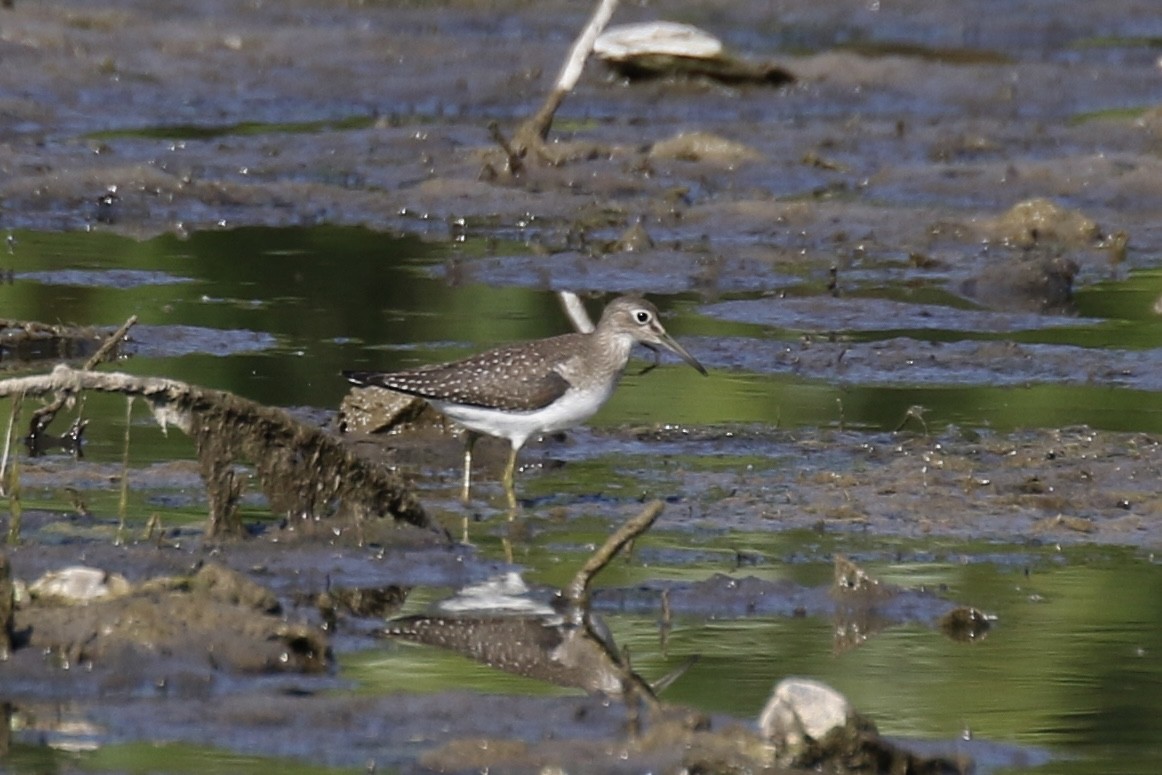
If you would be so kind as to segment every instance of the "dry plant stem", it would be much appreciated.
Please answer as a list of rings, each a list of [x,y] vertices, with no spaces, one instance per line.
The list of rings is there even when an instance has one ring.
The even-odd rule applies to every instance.
[[[125,428],[118,514],[119,518],[119,524],[116,543],[119,545],[123,543],[128,504],[129,455],[132,407],[134,400],[134,396],[128,396],[126,402]]]
[[[8,559],[5,554],[0,553],[0,661],[7,661],[11,654],[14,625],[13,617],[15,606],[15,593]],[[5,754],[8,745],[0,736],[0,757]],[[10,721],[0,714],[0,724],[6,724]],[[0,730],[2,736],[4,730]]]
[[[142,537],[144,541],[152,541],[156,535],[157,536],[159,549],[161,544],[161,539],[163,532],[160,518],[157,512],[153,512],[147,520],[146,527]]]
[[[590,582],[616,555],[624,546],[649,529],[661,513],[665,505],[660,499],[651,502],[638,514],[625,523],[595,552],[590,556],[566,589],[566,598],[574,605],[584,607],[588,600]]]
[[[12,480],[8,488],[8,544],[15,546],[20,543],[20,535],[21,525],[24,509],[20,501],[20,458],[12,458]]]
[[[110,354],[124,339],[132,327],[138,320],[137,315],[131,315],[98,349],[84,364],[84,370],[91,370],[107,359]]]
[[[0,497],[6,496],[8,489],[7,476],[9,456],[11,451],[13,434],[21,408],[23,397],[22,393],[13,397],[9,424],[5,436],[2,455],[0,455]]]
[[[19,542],[21,529],[22,513],[22,508],[20,500],[20,481],[19,460],[17,455],[13,455],[11,462],[11,468],[7,470],[8,454],[11,444],[12,437],[18,422],[24,396],[22,391],[12,395],[12,412],[5,440],[4,467],[7,472],[7,478],[0,473],[0,481],[9,500],[9,507],[10,517],[7,538],[7,544],[14,545]]]
[[[19,544],[22,527],[22,508],[20,486],[19,458],[14,457],[12,465],[11,480],[9,499],[10,520],[7,541],[9,545]]]
[[[107,338],[98,349],[86,362],[83,369],[87,371],[94,369],[107,358],[114,349],[121,343],[138,319],[136,315],[132,315],[111,335]],[[69,399],[68,394],[60,393],[53,402],[42,407],[33,412],[29,427],[29,438],[33,440],[37,439],[51,423],[56,415]]]

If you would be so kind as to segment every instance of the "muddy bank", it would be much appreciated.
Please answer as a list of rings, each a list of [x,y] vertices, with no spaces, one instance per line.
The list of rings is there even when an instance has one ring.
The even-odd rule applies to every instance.
[[[1128,266],[1149,262],[1160,237],[1150,218],[1160,198],[1149,110],[1159,98],[1148,48],[1136,48],[1133,4],[1012,24],[905,6],[868,12],[862,5],[739,7],[720,19],[694,3],[665,8],[665,15],[706,25],[741,53],[777,58],[798,76],[797,86],[725,88],[694,81],[627,85],[594,65],[562,108],[554,139],[586,143],[591,150],[557,168],[533,169],[514,187],[480,181],[481,152],[493,147],[485,125],[494,118],[511,127],[541,99],[586,9],[564,6],[531,16],[500,4],[448,3],[437,8],[351,7],[309,2],[259,9],[224,1],[181,9],[163,21],[137,2],[101,7],[27,4],[5,11],[4,39],[7,87],[3,185],[6,227],[106,228],[138,235],[245,224],[355,223],[448,236],[466,231],[531,236],[556,250],[572,238],[609,239],[640,218],[658,245],[694,246],[729,271],[740,252],[823,271],[837,261],[878,272],[923,255],[960,274],[1019,259],[1032,246],[1061,244],[1052,222],[1022,236],[990,226],[1015,203],[1047,197],[1091,219],[1090,236],[1129,234]],[[692,129],[728,138],[750,149],[744,159],[649,153],[654,144]],[[1108,272],[1105,252],[1065,243],[1084,283]],[[662,9],[625,8],[615,21],[655,17]],[[1124,48],[1085,46],[1095,38],[1126,42]]]
[[[487,124],[509,131],[540,102],[589,7],[559,0],[533,6],[495,1],[356,5],[317,0],[262,5],[223,0],[161,8],[142,1],[17,3],[0,14],[0,227],[8,233],[3,281],[39,288],[168,287],[182,272],[94,275],[81,267],[24,272],[20,230],[182,236],[249,225],[364,224],[379,234],[403,231],[466,249],[430,271],[442,283],[433,300],[473,285],[679,295],[724,329],[687,340],[726,381],[811,376],[823,385],[1092,386],[1084,401],[1118,401],[1100,390],[1157,390],[1157,352],[1112,340],[1092,348],[1005,341],[1092,323],[1074,316],[1076,291],[1156,265],[1162,247],[1156,23],[1134,3],[1009,4],[1005,14],[927,3],[639,4],[619,10],[617,22],[663,15],[706,26],[744,56],[778,62],[796,75],[794,86],[729,86],[690,79],[633,84],[592,66],[553,127],[554,164],[529,166],[516,178],[484,172],[497,151]],[[651,414],[649,426],[585,429],[525,450],[520,520],[499,520],[497,445],[481,445],[481,495],[467,512],[455,505],[460,444],[436,433],[395,438],[381,457],[413,480],[434,521],[455,536],[465,522],[478,545],[398,546],[319,521],[257,520],[250,540],[210,546],[196,523],[210,507],[194,456],[130,469],[130,483],[143,500],[126,540],[110,507],[84,507],[84,495],[120,484],[121,467],[57,457],[21,461],[22,482],[54,508],[28,508],[9,565],[22,580],[80,562],[139,583],[156,576],[189,577],[209,561],[241,573],[275,597],[279,613],[235,605],[209,628],[252,635],[237,662],[217,661],[159,624],[156,654],[103,645],[107,618],[146,620],[161,600],[171,623],[198,618],[174,589],[62,620],[64,665],[20,617],[8,670],[16,745],[31,748],[163,740],[323,763],[453,769],[491,763],[538,768],[568,755],[597,768],[622,766],[625,707],[599,699],[505,697],[506,716],[493,713],[497,698],[468,691],[365,697],[327,659],[311,657],[311,674],[279,672],[290,626],[310,627],[310,655],[395,649],[377,636],[416,588],[434,597],[510,570],[502,552],[547,573],[593,539],[578,524],[605,528],[652,496],[669,500],[660,545],[641,546],[636,584],[613,585],[595,597],[599,610],[662,612],[700,623],[713,658],[721,635],[704,626],[711,615],[822,621],[809,650],[829,660],[868,633],[908,622],[934,641],[946,600],[919,593],[845,627],[839,645],[822,588],[760,578],[791,556],[823,563],[831,551],[813,540],[782,553],[749,548],[784,532],[879,539],[878,555],[986,565],[981,539],[1021,547],[1118,544],[1149,554],[1159,544],[1158,443],[1150,435],[1058,426],[1018,432],[927,425],[922,405],[898,413],[874,432],[849,427],[856,397],[826,395],[833,427],[780,430],[774,398],[757,421],[688,428]],[[218,303],[228,335],[188,319],[156,321],[130,349],[143,360],[210,352],[263,353],[309,366],[263,373],[272,384],[320,380],[313,341],[244,328],[245,292],[228,289],[177,307],[180,312]],[[1134,683],[1117,674],[1088,679],[1148,647],[1149,640],[1059,657],[1115,595],[1084,609],[1088,578],[1060,596],[1076,605],[1045,626],[1028,662],[978,649],[980,675],[995,678],[1011,661],[1024,672],[1003,675],[1016,696],[1039,664],[1092,694]],[[1030,705],[1062,705],[1062,718],[1009,715],[988,730],[996,739],[1066,728],[1100,715],[1043,676]],[[973,675],[958,656],[872,663],[874,699],[915,671],[921,680]],[[365,303],[374,274],[298,315],[305,319]],[[927,730],[947,739],[1013,705],[1008,698]],[[713,555],[725,577],[679,583],[662,577]],[[470,758],[476,737],[517,742],[491,759]],[[753,679],[769,686],[792,654],[776,654]],[[960,712],[979,691],[954,686],[940,698]],[[631,770],[675,764],[646,753],[623,760]],[[213,373],[224,382],[259,370],[252,361]],[[741,654],[783,648],[785,629]],[[284,270],[273,262],[244,280],[259,285]],[[308,297],[322,285],[321,272],[293,291]],[[93,302],[69,307],[94,318],[108,309]],[[1006,765],[1042,761],[1024,746]],[[41,320],[54,320],[59,297],[49,294]],[[161,528],[144,538],[152,511],[162,511]],[[730,706],[736,724],[758,708]],[[1038,393],[1007,427],[1021,427]],[[921,706],[905,693],[895,712]],[[321,426],[334,406],[312,409]],[[248,518],[271,504],[255,497]],[[898,338],[869,341],[893,326]]]

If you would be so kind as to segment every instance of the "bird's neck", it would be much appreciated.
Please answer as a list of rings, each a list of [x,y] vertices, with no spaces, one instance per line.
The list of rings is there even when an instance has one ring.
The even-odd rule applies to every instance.
[[[634,338],[623,332],[598,327],[590,336],[590,357],[602,364],[600,370],[620,373],[627,365],[634,342]]]

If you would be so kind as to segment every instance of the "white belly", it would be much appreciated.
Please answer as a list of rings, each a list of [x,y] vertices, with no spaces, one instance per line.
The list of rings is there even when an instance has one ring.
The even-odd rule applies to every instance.
[[[512,412],[469,406],[454,405],[434,400],[428,402],[454,421],[474,431],[496,437],[509,439],[514,449],[518,449],[534,434],[561,430],[573,427],[593,416],[609,397],[613,388],[612,382],[606,389],[595,391],[579,391],[571,389],[555,402],[542,409],[525,412]]]

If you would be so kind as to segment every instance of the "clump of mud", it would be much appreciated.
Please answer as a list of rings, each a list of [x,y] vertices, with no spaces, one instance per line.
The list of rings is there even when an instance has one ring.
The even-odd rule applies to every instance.
[[[237,572],[215,563],[206,563],[189,576],[152,578],[131,586],[123,578],[101,593],[78,598],[65,596],[60,583],[54,583],[50,594],[42,583],[26,585],[12,622],[13,653],[11,671],[56,671],[77,669],[105,671],[111,668],[134,666],[118,679],[123,682],[146,681],[164,664],[184,664],[190,667],[237,673],[318,673],[328,670],[332,658],[327,634],[315,625],[285,620],[279,600],[267,589]],[[91,575],[95,569],[73,568],[56,572],[54,582],[68,575]]]

